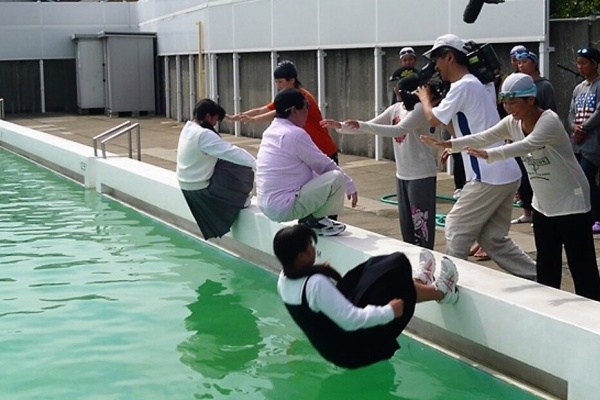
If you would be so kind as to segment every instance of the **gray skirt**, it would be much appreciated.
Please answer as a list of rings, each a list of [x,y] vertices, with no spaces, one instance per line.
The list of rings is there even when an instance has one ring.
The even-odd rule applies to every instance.
[[[254,173],[251,168],[239,165],[223,160],[219,160],[207,188],[198,190],[182,190],[184,196],[192,214],[196,221],[204,238],[207,239],[224,236],[229,231],[239,212],[244,206],[253,187]]]

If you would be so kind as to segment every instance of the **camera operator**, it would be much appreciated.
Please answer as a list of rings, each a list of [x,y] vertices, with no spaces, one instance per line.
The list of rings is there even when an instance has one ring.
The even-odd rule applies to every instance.
[[[491,164],[463,153],[464,166],[468,183],[464,187],[459,198],[446,218],[446,254],[466,260],[471,246],[476,240],[499,266],[514,275],[529,279],[535,279],[535,262],[508,237],[514,195],[520,184],[521,173],[515,160],[511,159]],[[457,138],[488,129],[500,120],[496,110],[495,89],[492,81],[485,85],[470,72],[465,42],[455,35],[447,34],[437,38],[432,49],[425,54],[435,65],[443,80],[450,82],[450,90],[437,106],[433,107],[431,91],[428,85],[421,86],[417,92],[427,118],[431,126],[447,125]],[[489,148],[502,145],[502,140]],[[424,142],[435,143],[429,140],[423,137]]]

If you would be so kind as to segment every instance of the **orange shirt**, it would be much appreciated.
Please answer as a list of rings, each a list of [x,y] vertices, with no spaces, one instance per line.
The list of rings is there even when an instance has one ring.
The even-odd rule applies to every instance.
[[[309,104],[309,107],[307,120],[303,128],[309,135],[314,143],[322,152],[328,156],[331,156],[338,152],[337,146],[326,128],[320,126],[320,121],[323,119],[317,103],[312,94],[303,88],[299,88],[300,92],[305,96]],[[275,110],[274,101],[267,105],[268,110]]]

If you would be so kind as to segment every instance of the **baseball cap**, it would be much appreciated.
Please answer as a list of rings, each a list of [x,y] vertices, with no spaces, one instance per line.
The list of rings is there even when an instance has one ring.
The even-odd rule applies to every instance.
[[[527,50],[525,46],[521,45],[516,45],[510,50],[509,55],[512,57],[517,57],[515,56],[519,53],[526,52]]]
[[[516,58],[517,60],[521,60],[527,58],[528,58],[534,62],[535,63],[540,63],[536,54],[530,51],[524,51],[526,52],[521,52],[516,54]]]
[[[576,51],[578,57],[583,57],[596,62],[600,64],[600,51],[594,48],[582,48]]]
[[[275,117],[286,118],[290,115],[290,111],[292,107],[299,109],[303,109],[306,102],[306,98],[298,89],[292,88],[281,90],[275,97],[274,102],[276,112]]]
[[[523,73],[517,72],[511,74],[504,80],[501,91],[498,96],[500,100],[511,99],[517,97],[525,97],[536,96],[537,92],[537,88],[532,77]]]
[[[297,80],[297,70],[295,66],[292,62],[288,60],[284,60],[279,63],[278,64],[274,71],[274,79],[286,79],[288,80],[293,78]]]
[[[461,39],[455,35],[451,34],[447,34],[441,36],[436,39],[433,46],[430,50],[423,54],[425,57],[430,58],[431,54],[435,51],[441,48],[446,47],[451,48],[466,54],[464,47],[465,41]]]
[[[414,73],[417,73],[417,69],[410,67],[405,67],[407,66],[396,69],[393,73],[389,78],[389,81],[397,81],[401,79]]]
[[[416,59],[416,54],[413,48],[411,47],[404,47],[400,50],[399,55],[399,57],[401,61],[404,57],[409,55],[415,57]]]

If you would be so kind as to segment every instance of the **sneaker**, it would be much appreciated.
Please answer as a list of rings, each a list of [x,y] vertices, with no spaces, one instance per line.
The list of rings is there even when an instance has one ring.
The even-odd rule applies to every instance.
[[[511,224],[532,223],[532,216],[521,215],[521,216],[515,219],[511,220]],[[598,228],[600,229],[600,221],[598,224],[599,224]],[[598,233],[600,233],[600,230],[599,231]]]
[[[441,269],[439,277],[434,284],[436,289],[444,294],[444,297],[437,303],[444,304],[454,304],[458,301],[459,295],[457,285],[458,277],[459,277],[457,269],[454,263],[446,257],[443,257],[441,264]]]
[[[458,188],[460,189],[455,189],[452,196],[454,199],[458,199],[460,197],[462,189]]]
[[[436,268],[435,263],[435,259],[433,255],[429,250],[424,249],[420,251],[419,260],[419,265],[414,277],[416,279],[425,284],[429,285],[433,284],[435,279],[434,274]]]
[[[600,221],[596,221],[592,227],[592,230],[593,234],[600,234]]]
[[[345,224],[330,220],[330,219],[325,217],[318,220],[312,216],[308,216],[299,220],[298,223],[304,224],[308,226],[320,236],[333,236],[338,235],[343,232],[346,228]]]

